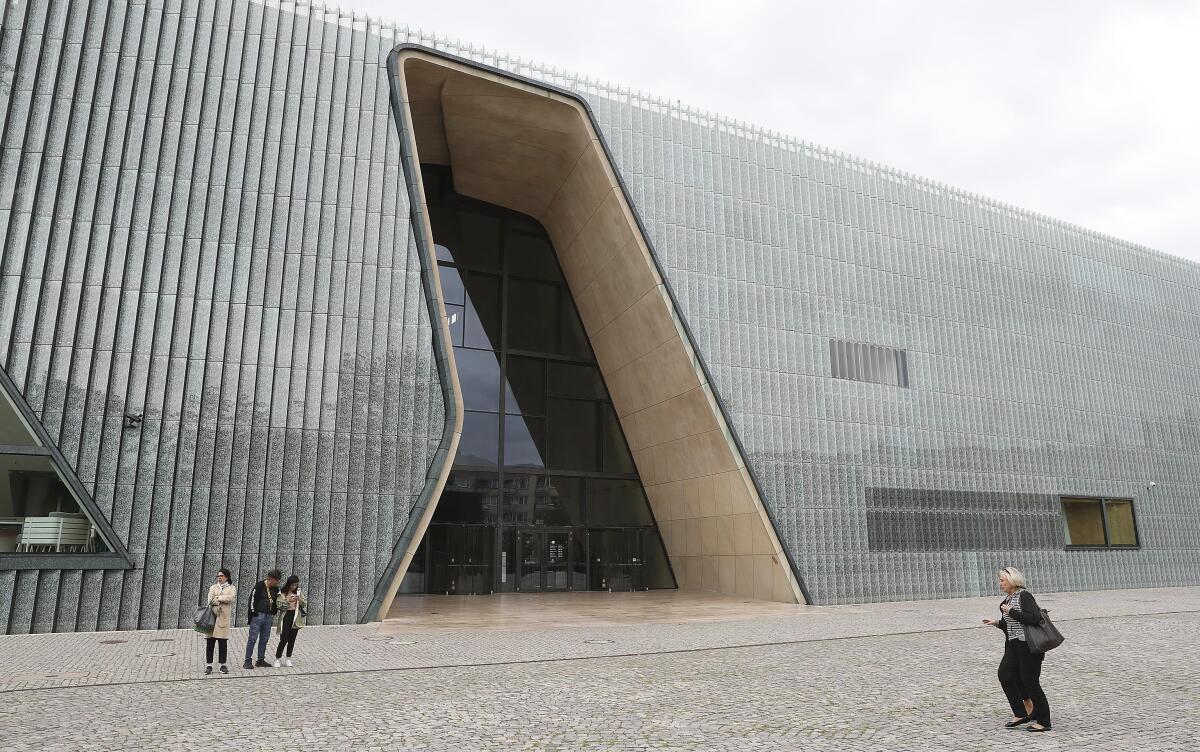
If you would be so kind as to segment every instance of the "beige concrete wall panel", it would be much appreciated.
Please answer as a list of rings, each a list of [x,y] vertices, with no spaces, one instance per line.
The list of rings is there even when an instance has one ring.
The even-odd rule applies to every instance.
[[[604,268],[619,250],[636,241],[636,236],[628,220],[622,199],[619,192],[610,192],[590,218],[574,241],[562,250],[561,255],[585,255],[589,260],[591,268],[598,270]],[[578,280],[582,289],[593,281],[591,278]]]
[[[594,327],[598,330],[602,329],[644,296],[657,289],[661,297],[666,297],[660,279],[649,263],[642,245],[635,240],[619,248],[605,266],[594,273],[594,279],[591,286],[595,288],[598,300],[603,304],[599,312],[600,320]],[[669,298],[666,306],[670,310]]]
[[[657,348],[669,340],[678,336],[678,332],[672,321],[667,304],[662,295],[654,288],[607,326],[591,338],[598,359],[603,357],[608,366],[617,369]]]
[[[539,218],[550,234],[556,248],[569,248],[579,233],[599,208],[603,202],[617,187],[605,167],[604,160],[596,148],[584,152],[554,198],[546,212]]]

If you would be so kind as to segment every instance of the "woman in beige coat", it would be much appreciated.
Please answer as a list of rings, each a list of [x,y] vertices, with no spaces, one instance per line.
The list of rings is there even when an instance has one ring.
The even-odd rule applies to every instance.
[[[211,586],[208,595],[208,603],[213,609],[216,619],[213,632],[206,639],[206,675],[211,674],[213,669],[214,646],[218,646],[219,650],[220,673],[228,674],[227,660],[228,640],[231,629],[233,605],[236,599],[236,588],[233,583],[229,569],[222,568],[216,575],[216,583]]]

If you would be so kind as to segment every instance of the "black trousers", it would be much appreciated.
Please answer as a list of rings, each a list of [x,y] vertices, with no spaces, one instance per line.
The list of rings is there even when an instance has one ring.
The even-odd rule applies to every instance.
[[[1026,715],[1023,699],[1028,698],[1033,702],[1033,717],[1042,726],[1051,726],[1050,708],[1045,694],[1040,684],[1040,677],[1044,655],[1031,653],[1023,640],[1011,639],[1006,641],[1004,654],[998,669],[998,677],[1012,710],[1014,717],[1020,718]]]
[[[292,626],[294,622],[295,612],[288,609],[284,614],[280,635],[276,651],[276,659],[280,658],[284,655],[285,647],[287,656],[291,658],[295,642],[299,629]]]
[[[206,637],[206,663],[210,664],[213,662],[214,650],[214,645],[219,645],[219,663],[224,665],[227,661],[228,638],[220,638]]]

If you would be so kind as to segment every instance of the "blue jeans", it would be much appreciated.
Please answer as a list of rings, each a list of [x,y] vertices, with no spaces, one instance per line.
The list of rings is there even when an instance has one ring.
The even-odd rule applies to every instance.
[[[252,617],[249,623],[249,633],[245,653],[245,660],[250,661],[257,640],[258,645],[257,656],[258,660],[264,660],[273,622],[273,616],[269,613],[259,613]]]

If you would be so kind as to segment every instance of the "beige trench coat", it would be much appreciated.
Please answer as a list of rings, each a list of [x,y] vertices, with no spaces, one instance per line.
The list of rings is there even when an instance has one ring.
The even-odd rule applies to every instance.
[[[229,639],[234,605],[236,598],[236,586],[229,584],[213,584],[210,588],[208,595],[208,603],[213,607],[216,618],[215,628],[211,636],[220,639]]]

